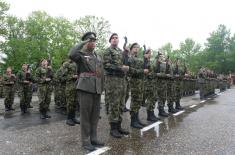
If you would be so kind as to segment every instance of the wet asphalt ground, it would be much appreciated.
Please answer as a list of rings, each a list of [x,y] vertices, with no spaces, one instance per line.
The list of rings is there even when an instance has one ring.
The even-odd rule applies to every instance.
[[[184,112],[176,116],[172,115],[167,118],[162,118],[161,123],[155,123],[152,127],[150,122],[146,121],[146,110],[143,106],[140,112],[140,117],[143,122],[150,125],[141,130],[134,129],[130,127],[130,116],[128,112],[123,114],[123,127],[131,131],[130,136],[119,139],[115,139],[109,136],[109,125],[107,116],[105,113],[104,105],[102,103],[101,117],[98,128],[98,136],[100,140],[104,141],[109,150],[106,151],[102,154],[113,155],[189,155],[235,155],[235,149],[235,87],[222,93],[217,91],[218,95],[205,101],[200,101],[198,94],[188,97],[182,98],[182,104],[185,108]],[[80,125],[72,127],[66,125],[66,116],[55,112],[53,99],[50,107],[51,111],[50,114],[53,118],[46,120],[39,119],[38,104],[38,99],[36,95],[33,98],[33,109],[30,109],[30,113],[25,115],[21,115],[19,107],[19,99],[16,97],[14,105],[15,111],[5,113],[3,103],[3,99],[0,99],[0,154],[3,155],[60,155],[80,155],[89,153],[81,148]],[[155,114],[159,113],[156,108]],[[126,107],[129,107],[129,101]],[[97,152],[102,151],[100,148]]]

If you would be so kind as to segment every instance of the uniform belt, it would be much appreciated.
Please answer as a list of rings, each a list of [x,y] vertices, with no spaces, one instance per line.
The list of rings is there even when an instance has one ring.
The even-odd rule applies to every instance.
[[[96,73],[94,72],[82,72],[84,73],[80,73],[80,77],[87,77],[92,76],[96,76]]]

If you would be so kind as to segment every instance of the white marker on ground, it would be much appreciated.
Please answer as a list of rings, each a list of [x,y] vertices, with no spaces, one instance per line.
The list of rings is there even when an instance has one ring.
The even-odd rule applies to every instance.
[[[111,149],[110,147],[104,147],[100,148],[96,149],[98,150],[93,151],[86,155],[98,155],[103,153]]]
[[[202,103],[203,103],[207,100],[203,100],[201,101],[199,102]]]
[[[190,108],[193,108],[197,106],[198,105],[193,104],[195,105],[191,105]]]
[[[178,112],[172,115],[177,116],[185,112],[186,111],[180,111]]]
[[[145,127],[140,130],[141,134],[142,137],[143,133],[144,132],[152,128],[157,126],[163,122],[159,121],[157,122],[156,122]]]

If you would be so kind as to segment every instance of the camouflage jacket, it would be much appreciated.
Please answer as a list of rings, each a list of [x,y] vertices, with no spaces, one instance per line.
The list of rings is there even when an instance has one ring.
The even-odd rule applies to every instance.
[[[73,82],[77,80],[77,78],[73,78],[75,77],[73,76],[78,74],[77,71],[77,67],[76,63],[70,60],[67,61],[63,63],[62,75],[63,77],[66,81],[67,82]]]
[[[32,84],[32,83],[34,80],[32,74],[24,72],[23,70],[22,70],[18,72],[17,75],[17,82],[21,85],[27,85]],[[24,83],[24,81],[28,81],[31,83]]]
[[[36,77],[36,82],[39,84],[46,84],[51,83],[54,76],[53,71],[53,70],[49,68],[39,67],[38,67],[36,71],[36,75],[35,79]],[[46,78],[50,78],[52,80],[50,81],[46,81]]]
[[[16,78],[14,74],[10,75],[4,74],[3,77],[3,84],[5,85],[9,85],[10,86],[15,84],[16,80]]]
[[[144,61],[143,59],[138,57],[139,56],[131,55],[129,58],[128,63],[129,61],[130,69],[130,76],[133,78],[143,78],[144,76]]]
[[[124,77],[125,73],[122,71],[123,59],[123,53],[121,49],[117,47],[116,48],[110,47],[108,48],[104,51],[103,58],[103,64],[106,76],[107,75],[111,75]]]

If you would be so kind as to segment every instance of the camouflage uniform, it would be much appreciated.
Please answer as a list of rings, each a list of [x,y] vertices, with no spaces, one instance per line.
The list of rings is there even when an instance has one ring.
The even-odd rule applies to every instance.
[[[144,89],[144,94],[146,101],[147,116],[147,120],[149,121],[153,121],[154,122],[159,120],[155,115],[154,113],[155,105],[157,101],[157,87],[156,85],[157,81],[156,76],[154,72],[154,67],[155,67],[150,61],[149,67],[148,65],[149,72],[145,77],[144,85],[145,91]]]
[[[138,114],[138,113],[143,101],[144,89],[144,62],[142,58],[140,58],[133,54],[134,55],[131,55],[129,59],[130,67],[130,74],[131,78],[130,82],[131,96],[131,103],[130,107],[131,121],[131,126],[137,128],[142,128],[143,126],[139,119]]]
[[[166,78],[167,78],[165,73],[166,71],[166,63],[164,62],[156,62],[155,74],[156,72],[157,74],[157,79],[156,84],[157,88],[158,102],[159,116],[167,117],[168,115],[169,114],[165,112],[164,109],[165,104],[167,95],[167,83]]]
[[[122,70],[123,60],[123,56],[122,51],[120,48],[116,47],[110,47],[105,50],[103,57],[103,63],[105,71],[105,100],[109,106],[110,108],[109,116],[109,120],[111,128],[110,134],[116,138],[120,138],[122,117],[121,118],[122,112],[122,111],[123,106],[124,108],[126,83],[125,74]]]
[[[66,109],[66,104],[67,106],[66,102],[65,91],[66,84],[65,79],[63,76],[63,67],[60,67],[57,71],[55,75],[54,82],[53,80],[54,84],[54,99],[56,106],[56,108],[64,110]]]
[[[4,89],[3,85],[3,81],[1,80],[3,80],[1,76],[0,77],[0,98],[4,97],[3,96],[3,87]]]
[[[53,89],[52,85],[52,81],[47,81],[46,82],[46,78],[50,78],[52,80],[53,78],[53,72],[51,68],[47,68],[40,66],[42,67],[37,68],[36,73],[36,80],[38,84],[38,91],[39,105],[39,109],[42,116],[48,116],[47,113],[49,109],[49,106],[51,101],[51,97]],[[50,118],[49,116],[48,118]]]
[[[206,78],[205,80],[206,77],[205,72],[203,68],[202,67],[199,71],[198,75],[199,79],[198,77],[198,81],[200,88],[199,87],[200,91],[200,98],[201,100],[205,98],[206,96],[206,91],[205,93],[206,87]]]
[[[13,103],[14,103],[15,87],[16,78],[14,74],[10,75],[6,74],[3,75],[4,91],[4,95],[5,99],[4,102],[6,111],[13,110],[15,110],[12,107]]]
[[[19,86],[20,105],[20,106],[22,113],[26,113],[27,111],[27,109],[30,104],[31,98],[32,84],[33,78],[31,74],[26,71],[26,72],[22,70],[18,72],[17,77],[18,82]],[[25,83],[25,81],[28,81],[28,83]]]
[[[168,57],[168,62],[166,64],[166,71],[165,73],[170,77],[166,78],[167,84],[166,83],[167,87],[167,100],[168,108],[168,112],[173,113],[179,112],[175,109],[174,110],[173,104],[175,95],[174,92],[175,90],[174,85],[175,87],[173,76],[173,71],[171,63],[170,64],[169,59]]]
[[[183,72],[179,65],[175,65],[173,70],[174,78],[174,101],[176,105],[175,104],[175,109],[179,110],[183,110],[183,109],[180,104],[180,102],[182,95],[182,82]]]
[[[78,78],[73,76],[77,75],[77,64],[71,60],[69,60],[64,63],[63,64],[63,76],[66,80],[66,87],[65,91],[67,106],[68,122],[69,120],[71,122],[68,124],[75,125],[73,124],[77,122],[76,120],[75,122],[75,118],[76,108],[78,105],[78,100],[76,87],[76,83]]]

